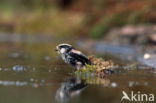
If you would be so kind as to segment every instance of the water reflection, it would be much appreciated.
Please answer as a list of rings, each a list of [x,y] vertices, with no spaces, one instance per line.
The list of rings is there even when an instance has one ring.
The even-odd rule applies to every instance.
[[[87,75],[82,75],[82,74],[80,75],[76,75],[75,77],[71,77],[67,79],[63,82],[63,84],[62,82],[60,87],[56,92],[55,98],[57,102],[66,102],[70,100],[74,97],[79,96],[82,91],[83,90],[90,85],[90,86],[93,85],[101,85],[103,87],[117,87],[117,83],[113,82],[111,84],[110,79],[106,78],[108,77],[103,78],[99,78],[95,76],[89,75],[91,76]]]
[[[64,82],[62,83],[60,88],[57,90],[56,95],[56,101],[62,102],[67,101],[71,98],[79,95],[81,91],[85,89],[85,87],[89,86],[88,85],[85,80],[84,80],[79,77],[71,77],[73,78],[69,78]]]

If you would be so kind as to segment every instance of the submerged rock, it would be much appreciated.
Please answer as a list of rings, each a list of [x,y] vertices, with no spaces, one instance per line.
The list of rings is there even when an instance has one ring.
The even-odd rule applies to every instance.
[[[95,67],[96,69],[96,71],[100,71],[106,69],[110,69],[113,65],[114,67],[114,64],[111,60],[107,61],[103,60],[102,58],[98,58],[91,56],[89,58]]]
[[[93,64],[94,66],[94,68],[98,77],[102,77],[102,78],[107,74],[112,74],[113,72],[113,68],[114,64],[113,61],[109,60],[108,61],[104,60],[101,58],[97,58],[93,56],[90,56],[89,58]]]
[[[95,75],[101,78],[105,77],[107,74],[112,74],[113,73],[113,69],[114,65],[113,61],[109,60],[107,61],[101,58],[97,58],[93,56],[90,56],[88,57],[89,59],[92,63],[92,65],[85,65],[87,66],[75,72],[84,72],[91,73],[95,73]]]

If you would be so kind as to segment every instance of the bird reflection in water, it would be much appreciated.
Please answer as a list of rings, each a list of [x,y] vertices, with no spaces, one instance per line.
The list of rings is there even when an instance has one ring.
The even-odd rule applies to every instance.
[[[55,96],[56,100],[56,101],[63,102],[63,101],[67,101],[71,98],[76,96],[80,94],[81,91],[85,89],[85,87],[89,86],[88,85],[85,81],[85,80],[80,79],[82,78],[76,77],[72,77],[74,78],[69,78],[64,82],[62,83],[60,88],[58,89],[56,93],[56,98]]]

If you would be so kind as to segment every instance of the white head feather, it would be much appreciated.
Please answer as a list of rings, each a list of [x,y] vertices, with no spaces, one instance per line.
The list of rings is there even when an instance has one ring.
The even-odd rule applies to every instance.
[[[64,43],[63,43],[61,44],[60,44],[56,47],[58,51],[58,53],[62,53],[62,54],[66,52],[66,49],[64,48],[58,48],[62,46],[67,46],[72,47],[72,45]]]

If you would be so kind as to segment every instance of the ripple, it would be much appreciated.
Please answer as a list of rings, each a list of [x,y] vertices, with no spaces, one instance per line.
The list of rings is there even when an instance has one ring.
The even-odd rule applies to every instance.
[[[51,83],[45,83],[45,80],[40,80],[42,81],[37,83],[38,79],[37,81],[35,80],[32,84],[32,80],[31,83],[26,81],[6,81],[0,80],[0,85],[3,86],[15,86],[19,87],[26,86],[30,86],[35,88],[43,86],[50,86],[53,84]]]
[[[7,86],[13,86],[11,85],[20,86],[25,86],[29,84],[27,82],[15,81],[0,81],[0,85]]]
[[[26,69],[24,66],[16,65],[12,67],[12,70],[15,71],[25,71]]]
[[[114,82],[112,82],[111,85],[111,87],[115,87],[114,88],[118,86],[118,84]]]

